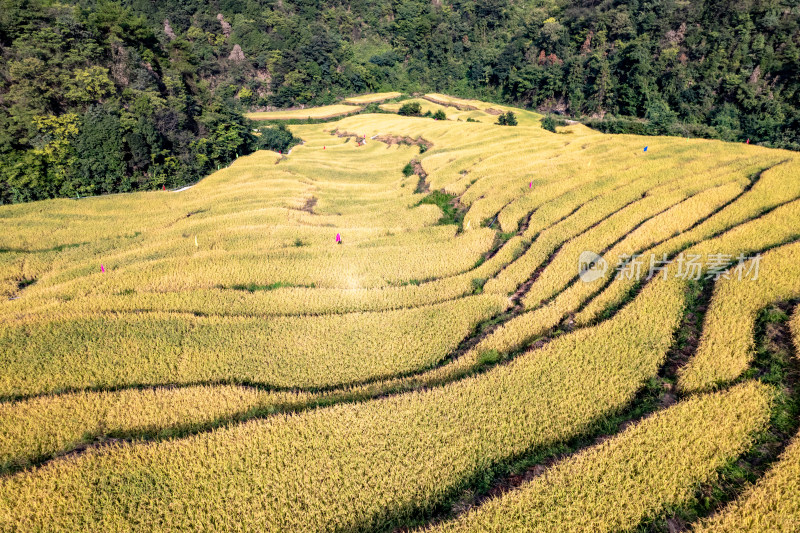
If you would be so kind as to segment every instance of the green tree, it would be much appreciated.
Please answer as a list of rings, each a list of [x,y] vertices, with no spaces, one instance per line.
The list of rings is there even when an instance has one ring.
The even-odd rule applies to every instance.
[[[65,84],[65,97],[76,104],[80,105],[84,105],[96,102],[101,102],[114,91],[114,85],[109,76],[109,70],[103,67],[97,66],[92,66],[85,69],[79,69],[71,72]]]
[[[77,192],[75,185],[72,181],[77,160],[74,141],[79,132],[80,117],[74,113],[69,113],[59,116],[50,115],[36,117],[35,122],[40,133],[35,143],[37,147],[31,152],[45,164],[44,177],[44,182],[39,186],[41,197],[52,197],[60,195],[71,196]]]
[[[254,98],[253,91],[246,87],[244,87],[238,92],[237,96],[240,101],[244,106],[248,107],[253,104]]]
[[[257,143],[259,149],[276,151],[284,153],[293,146],[300,143],[300,139],[296,138],[288,129],[285,124],[282,123],[274,127],[260,128]]]
[[[91,194],[116,192],[123,179],[125,172],[125,165],[123,147],[123,139],[119,116],[99,105],[94,105],[84,115],[76,145],[77,157],[77,171],[82,178],[82,184],[79,188],[80,194]]]
[[[398,114],[404,116],[420,116],[421,112],[421,105],[417,102],[410,102],[408,103],[402,104],[398,111]]]
[[[647,105],[646,118],[649,120],[654,133],[659,134],[665,134],[669,132],[672,125],[676,122],[677,114],[670,109],[667,103],[660,99],[652,99]]]
[[[506,126],[516,126],[518,123],[516,116],[511,110],[505,113],[498,116],[498,120],[496,124]]]

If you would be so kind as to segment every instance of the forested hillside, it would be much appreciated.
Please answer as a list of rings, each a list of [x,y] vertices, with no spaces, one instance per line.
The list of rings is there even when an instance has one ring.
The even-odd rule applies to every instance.
[[[192,181],[232,159],[252,143],[252,137],[227,85],[213,92],[198,73],[197,57],[179,41],[171,45],[142,16],[114,2],[95,4],[90,10],[69,5],[3,0],[0,13],[0,204],[62,196],[80,196],[177,185]]]
[[[46,197],[128,190],[184,183],[252,148],[253,140],[239,110],[246,108],[330,103],[345,95],[377,90],[439,91],[527,106],[583,118],[603,131],[703,136],[798,149],[800,145],[800,8],[793,0],[645,1],[401,0],[273,1],[125,0],[116,2],[84,0],[76,6],[45,1],[0,0],[0,202],[19,201]]]

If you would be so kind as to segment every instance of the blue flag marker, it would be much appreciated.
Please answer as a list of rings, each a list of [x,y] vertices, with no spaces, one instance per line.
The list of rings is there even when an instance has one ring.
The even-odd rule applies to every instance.
[[[644,148],[644,152],[647,152],[648,146],[645,146]]]

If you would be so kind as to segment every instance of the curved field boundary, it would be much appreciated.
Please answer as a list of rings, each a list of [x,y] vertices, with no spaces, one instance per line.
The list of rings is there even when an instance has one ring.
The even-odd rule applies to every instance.
[[[776,339],[779,330],[767,328],[755,335],[764,346],[754,369],[722,394],[734,396],[725,408],[738,422],[749,418],[754,408],[740,396],[744,388],[760,387],[762,406],[769,406],[772,412],[768,430],[763,418],[749,427],[741,440],[717,433],[719,427],[706,426],[696,436],[680,435],[684,431],[700,430],[703,424],[723,423],[724,416],[688,420],[690,414],[675,423],[683,426],[653,431],[650,442],[628,443],[630,436],[654,423],[651,416],[612,439],[573,455],[549,469],[525,466],[527,474],[510,478],[511,488],[498,487],[502,494],[452,521],[442,523],[432,530],[461,531],[487,530],[499,526],[536,531],[570,531],[577,523],[580,529],[607,531],[628,530],[659,531],[673,528],[709,513],[709,494],[713,493],[711,511],[748,489],[749,480],[766,475],[753,490],[748,491],[718,515],[704,521],[701,531],[771,531],[779,524],[789,532],[799,516],[797,502],[791,488],[797,486],[793,457],[797,446],[789,442],[797,428],[796,416],[800,406],[797,369],[800,365],[788,339]],[[676,400],[671,392],[676,374],[686,368],[680,365],[672,369],[660,395],[660,410]],[[688,400],[656,413],[655,418],[665,417],[693,402],[705,402],[714,395],[699,394],[695,391]],[[776,269],[780,267],[781,252],[790,253],[798,244],[793,242],[768,253]],[[697,324],[693,314],[707,307],[707,302],[698,301],[685,317]],[[709,456],[730,445],[737,445],[712,462]],[[679,337],[690,342],[697,334],[689,329]],[[726,440],[708,447],[711,433]],[[752,325],[755,317],[746,312],[741,322]],[[540,499],[560,497],[558,504]],[[705,300],[711,300],[711,291],[703,290]],[[725,295],[717,289],[713,296],[715,300]],[[739,347],[743,357],[748,353],[747,347]],[[619,452],[609,452],[609,447],[618,446]],[[674,445],[662,441],[675,437]],[[722,472],[723,479],[717,482],[717,471]],[[619,460],[605,463],[606,456]],[[787,352],[780,345],[781,341],[789,346]],[[711,281],[705,280],[701,284],[711,287]],[[563,502],[565,492],[573,495]],[[635,500],[638,506],[624,505]],[[684,354],[676,362],[688,360]],[[767,486],[775,491],[767,496]],[[786,514],[777,514],[776,506]],[[737,466],[730,466],[739,456]],[[764,384],[753,381],[757,376]]]
[[[279,500],[274,510],[249,508],[235,514],[237,522],[245,518],[244,527],[274,525],[286,530],[328,529],[334,526],[368,528],[406,515],[409,504],[423,511],[442,498],[442,486],[455,490],[488,464],[585,429],[592,419],[627,403],[648,375],[654,374],[670,343],[683,299],[668,286],[653,285],[631,307],[606,324],[549,343],[541,352],[478,376],[435,390],[391,397],[367,403],[306,412],[294,417],[276,417],[178,441],[92,451],[83,454],[75,461],[56,461],[46,468],[0,480],[1,516],[15,516],[17,522],[37,526],[36,506],[24,496],[37,494],[47,500],[53,516],[65,517],[60,510],[62,489],[70,491],[70,508],[85,506],[84,496],[92,501],[98,514],[71,514],[92,520],[83,526],[105,526],[125,512],[114,503],[120,497],[138,511],[123,518],[133,525],[152,521],[145,509],[168,495],[148,491],[148,505],[124,483],[117,485],[107,504],[98,504],[92,479],[103,479],[108,468],[136,477],[147,472],[166,472],[180,465],[182,481],[169,474],[155,487],[163,487],[173,501],[189,489],[204,506],[202,515],[226,522],[235,519],[221,508],[209,514],[220,502],[215,495],[235,490],[251,494],[240,503]],[[320,506],[306,504],[322,495],[346,503],[351,512],[341,517],[333,515],[340,505]],[[203,464],[202,471],[242,472],[245,476],[213,480],[213,492],[196,467]],[[575,345],[596,346],[602,337],[605,348],[598,353],[594,348],[576,361]],[[382,511],[371,507],[377,492],[393,496]],[[263,454],[266,445],[272,460],[254,469],[251,461]],[[203,450],[225,450],[214,465]],[[658,316],[642,313],[636,307],[652,308],[658,300]],[[304,490],[271,492],[279,486],[308,487]],[[627,339],[625,352],[611,339]],[[277,477],[274,484],[263,485],[255,480]],[[52,527],[75,527],[75,522],[52,523]],[[641,342],[632,343],[631,333],[637,331]],[[573,376],[578,382],[564,383],[565,376]],[[306,434],[316,435],[312,442],[300,437]],[[375,461],[385,453],[392,461]]]
[[[61,391],[175,384],[216,383],[256,383],[273,390],[320,390],[417,373],[438,364],[481,322],[502,312],[510,303],[501,295],[483,294],[416,309],[313,317],[274,317],[266,322],[262,319],[184,316],[173,314],[136,314],[99,316],[35,323],[4,324],[0,329],[0,345],[17,347],[14,351],[4,350],[0,355],[4,372],[0,379],[0,394],[8,399]],[[303,343],[302,339],[320,339]]]
[[[242,415],[234,415],[229,421],[245,420],[255,416],[264,416],[277,410],[297,410],[316,405],[351,401],[378,396],[383,394],[439,385],[470,374],[481,367],[482,363],[477,360],[477,368],[474,357],[467,354],[454,363],[419,376],[362,386],[351,390],[337,391],[320,395],[310,395],[306,393],[287,394],[285,397],[273,396],[252,404],[248,412],[246,405],[241,408],[245,411]],[[202,412],[194,415],[203,417],[196,420],[201,426],[169,425],[161,429],[141,430],[138,434],[135,428],[127,429],[119,427],[110,431],[109,436],[123,436],[142,434],[153,438],[190,433],[207,426],[214,427],[225,420],[214,419],[207,421]],[[75,408],[74,396],[68,396],[63,399],[63,408],[61,398],[51,398],[47,412],[57,415],[59,408],[70,410]],[[133,395],[123,402],[142,401],[138,396],[143,394],[147,397],[160,394],[157,388],[152,390],[136,391],[122,391],[118,394]],[[16,408],[27,405],[23,403],[7,407],[12,414]],[[216,395],[214,388],[205,390],[204,394]],[[17,458],[16,464],[25,464],[24,460]],[[47,397],[33,402],[48,402]],[[169,395],[158,401],[169,401]],[[54,425],[42,424],[42,427],[57,427]],[[86,403],[87,398],[75,398]],[[46,438],[57,439],[57,434]],[[118,404],[122,399],[116,399]],[[168,388],[165,393],[170,394]]]
[[[703,333],[697,353],[682,372],[678,384],[681,391],[688,392],[712,389],[736,379],[749,367],[755,352],[754,336],[755,316],[769,302],[800,298],[800,241],[770,251],[758,260],[758,279],[739,279],[740,275],[755,268],[756,260],[750,260],[735,269],[727,271],[716,285],[714,299],[706,317]]]
[[[694,486],[714,478],[718,469],[749,448],[755,433],[765,427],[769,419],[770,389],[762,384],[748,383],[723,392],[693,398],[666,409],[627,429],[615,437],[559,463],[534,480],[503,496],[489,501],[459,519],[428,530],[439,532],[489,531],[498,529],[536,532],[587,531],[608,533],[633,529],[647,518],[692,498]]]
[[[800,198],[800,183],[789,179],[799,166],[794,161],[784,160],[758,173],[750,186],[738,197],[711,216],[682,234],[652,249],[653,253],[671,252],[675,253],[710,236],[720,235],[746,221],[768,214],[777,209],[790,204]],[[607,309],[613,308],[636,283],[632,279],[615,279],[576,316],[576,321],[580,323],[589,323]]]
[[[427,94],[422,96],[422,98],[431,102],[448,107],[453,107],[461,111],[479,110],[477,106],[473,105],[467,101],[435,94]]]
[[[503,327],[538,315],[523,312],[520,300],[533,291],[558,304],[562,319],[596,294],[575,285],[574,272],[562,276],[554,270],[569,263],[566,252],[581,244],[595,244],[611,254],[624,253],[624,247],[656,247],[672,226],[655,222],[678,216],[683,200],[717,185],[731,185],[709,204],[712,211],[746,183],[730,175],[768,165],[777,153],[711,143],[655,140],[650,153],[608,160],[621,177],[596,190],[589,209],[572,195],[553,206],[547,200],[529,211],[506,246],[496,230],[476,230],[492,239],[450,279],[429,280],[418,287],[470,288],[496,306],[448,341],[445,355],[428,371],[378,372],[364,382],[342,382],[318,392],[266,390],[258,381],[222,384],[200,378],[171,388],[168,374],[237,364],[228,360],[214,362],[196,340],[207,323],[257,325],[264,331],[296,321],[297,317],[242,318],[169,315],[169,331],[138,344],[182,352],[179,356],[143,362],[142,374],[164,372],[150,387],[45,396],[0,405],[21,446],[3,459],[10,471],[44,461],[43,465],[0,477],[0,529],[131,530],[169,523],[171,527],[297,530],[387,530],[436,517],[466,490],[478,489],[519,460],[527,460],[593,436],[618,433],[612,422],[656,403],[672,404],[675,395],[642,393],[667,384],[692,302],[695,286],[674,278],[637,283],[610,319],[569,332],[545,326],[546,339],[514,338]],[[309,279],[264,278],[267,269],[285,272],[303,256],[315,275],[335,265],[338,291],[390,285],[386,279],[371,278],[354,263],[369,255],[390,257],[395,232],[415,231],[398,239],[395,251],[420,238],[417,262],[436,255],[451,236],[423,231],[441,216],[436,206],[418,206],[417,178],[399,172],[415,148],[356,143],[311,125],[295,127],[307,142],[277,166],[266,154],[248,158],[181,195],[147,196],[154,215],[140,226],[123,220],[118,228],[159,232],[128,243],[106,243],[107,228],[98,228],[91,246],[60,252],[9,256],[8,269],[37,281],[21,290],[22,300],[5,304],[4,317],[32,303],[57,303],[58,298],[92,298],[115,288],[123,299],[139,288],[161,290],[181,306],[182,290],[223,273],[230,258],[252,257],[254,262],[224,286],[271,290],[274,283],[307,284]],[[520,191],[514,177],[500,177],[502,157],[494,153],[480,166],[480,148],[519,146],[523,130],[529,145],[547,144],[549,152],[540,163],[545,173],[567,161],[558,150],[582,149],[603,136],[557,135],[523,125],[520,129],[383,115],[362,115],[342,120],[341,128],[367,138],[382,134],[430,140],[434,146],[419,156],[433,188],[457,191],[474,210],[466,225],[488,214],[497,218]],[[692,251],[742,253],[771,248],[797,239],[799,209],[792,203],[765,213],[763,208],[795,187],[791,184],[686,232],[691,217],[674,227],[685,233],[661,247],[676,254],[691,244]],[[752,393],[744,416],[721,428],[713,455],[692,448],[703,460],[675,470],[686,473],[682,481],[667,479],[646,505],[611,523],[627,527],[686,499],[685,480],[704,485],[720,464],[742,453],[759,427],[758,393]],[[161,260],[174,253],[176,270],[190,258],[189,279],[160,285],[135,268],[142,258]],[[58,209],[31,216],[32,230],[14,220],[9,245],[48,248],[47,218],[59,215]],[[59,434],[18,431],[34,415],[61,416],[76,407],[76,424]],[[93,199],[74,212],[72,234],[55,229],[55,243],[85,241],[75,237],[105,218],[93,218],[92,210],[102,199]],[[442,342],[411,322],[410,331],[388,332],[386,341],[403,349],[417,341]],[[262,244],[264,227],[302,227],[296,238],[282,230],[267,238],[287,243],[286,253]],[[727,167],[694,166],[703,176],[675,176],[675,166],[710,160],[713,154]],[[415,282],[407,276],[430,277],[423,268],[401,273],[391,266],[384,269],[390,283]],[[247,360],[258,337],[249,328],[235,351]],[[131,346],[118,327],[108,345],[123,352]],[[308,323],[334,325],[351,317],[335,312]],[[316,331],[298,335],[298,343],[336,340]],[[124,271],[136,284],[115,287],[113,274]],[[398,350],[392,347],[375,354],[397,365]],[[147,409],[173,409],[182,419],[174,420]],[[91,438],[123,440],[80,449]],[[110,270],[97,274],[99,260],[114,256]],[[48,462],[48,457],[78,446],[73,455]],[[649,206],[649,212],[636,216],[626,205]],[[626,152],[642,139],[621,137]],[[482,297],[474,296],[443,305],[468,305]],[[738,386],[702,398],[730,397]],[[478,272],[491,272],[495,280],[469,279]],[[129,405],[142,411],[128,419],[122,414]],[[292,287],[292,294],[314,293],[315,288]],[[639,194],[606,200],[602,194],[626,195],[633,188]],[[493,186],[517,188],[493,197]],[[214,227],[231,228],[214,240]],[[422,307],[396,313],[415,317]],[[365,291],[377,306],[381,293]],[[329,244],[312,236],[328,232]],[[344,361],[331,361],[332,376]],[[333,236],[342,233],[344,244],[333,244]],[[485,350],[490,338],[501,350]],[[361,363],[372,356],[351,352]],[[29,353],[30,364],[47,363]],[[190,304],[202,314],[203,300]],[[151,314],[130,315],[146,322]],[[573,172],[595,173],[579,165]],[[75,285],[60,282],[85,277]],[[114,375],[112,365],[99,370]],[[231,374],[222,367],[215,377]]]
[[[796,531],[800,526],[800,453],[800,435],[795,435],[789,445],[762,478],[744,492],[741,496],[717,513],[699,523],[693,530],[699,533],[730,533],[748,530],[756,532],[783,531]],[[796,306],[791,321],[791,331],[795,347],[794,351],[789,350],[788,356],[796,359],[800,351],[800,306]],[[800,405],[796,400],[794,407],[796,415]]]

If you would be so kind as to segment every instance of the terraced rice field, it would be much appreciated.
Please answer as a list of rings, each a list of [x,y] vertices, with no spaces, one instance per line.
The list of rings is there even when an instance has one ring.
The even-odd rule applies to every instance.
[[[383,92],[379,93],[373,93],[347,98],[343,102],[347,104],[360,105],[379,102],[399,97],[403,94],[399,92]]]
[[[261,531],[797,531],[800,524],[800,396],[797,355],[800,343],[800,157],[797,153],[714,141],[599,134],[577,124],[545,132],[537,114],[518,109],[519,127],[496,126],[496,115],[509,107],[425,94],[422,111],[444,109],[449,121],[362,113],[329,123],[290,126],[305,142],[287,155],[258,151],[180,192],[161,191],[0,207],[0,531],[254,530]],[[291,118],[326,117],[342,105],[294,112]],[[586,262],[585,251],[603,258]]]
[[[428,112],[433,113],[440,110],[444,112],[448,120],[463,121],[472,120],[492,124],[496,122],[499,115],[508,111],[513,111],[516,115],[520,125],[534,126],[539,124],[541,116],[536,113],[500,105],[470,100],[457,99],[437,94],[427,94],[420,97],[407,99],[397,102],[383,104],[379,107],[386,111],[397,112],[404,103],[419,103],[422,115]]]
[[[299,109],[280,110],[246,113],[247,118],[257,121],[282,120],[289,120],[294,119],[298,120],[311,119],[328,119],[351,114],[359,111],[362,107],[351,105],[339,104],[324,106]]]

